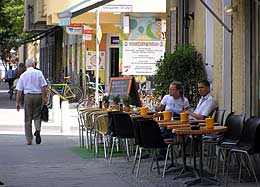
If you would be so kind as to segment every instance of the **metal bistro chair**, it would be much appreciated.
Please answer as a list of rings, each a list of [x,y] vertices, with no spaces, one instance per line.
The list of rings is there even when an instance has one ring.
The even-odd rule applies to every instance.
[[[127,114],[123,112],[118,112],[114,113],[110,113],[110,114],[112,118],[112,125],[113,129],[110,128],[112,131],[113,137],[111,150],[110,155],[109,163],[111,163],[113,154],[114,147],[116,139],[121,140],[125,142],[125,148],[127,161],[129,161],[130,156],[129,145],[129,140],[134,140],[133,124],[132,123],[131,117]],[[124,146],[123,143],[122,145]]]
[[[226,118],[225,126],[227,126],[227,130],[223,135],[223,137],[219,140],[219,144],[217,146],[218,150],[216,168],[215,173],[215,177],[217,176],[220,159],[220,153],[223,157],[223,174],[224,176],[227,157],[227,156],[233,145],[235,145],[238,143],[242,130],[244,122],[245,116],[244,114],[237,115],[233,114],[232,114]]]
[[[95,146],[96,154],[98,157],[99,151],[99,135],[103,136],[102,137],[102,140],[104,152],[104,157],[107,158],[107,151],[109,135],[108,130],[108,116],[107,112],[105,115],[104,113],[99,115],[95,118],[95,132],[96,130],[95,137]]]
[[[167,142],[163,139],[159,126],[156,121],[147,119],[140,119],[135,121],[137,122],[133,125],[136,125],[134,129],[136,132],[137,137],[139,144],[138,148],[139,152],[139,156],[137,168],[136,173],[136,177],[138,177],[140,167],[142,152],[142,150],[147,149],[153,150],[153,155],[152,162],[150,168],[151,171],[152,169],[154,160],[157,155],[158,157],[158,153],[157,153],[159,149],[167,149],[164,164],[163,173],[163,177],[164,179],[166,168],[167,162],[169,154],[170,149],[172,146],[172,142]],[[137,155],[136,151],[132,170],[132,174],[135,167]],[[160,170],[159,163],[158,159],[156,160],[158,173],[160,174]]]
[[[238,155],[240,159],[239,162],[240,167],[239,170],[239,177],[238,182],[240,183],[242,171],[242,165],[246,166],[248,173],[249,171],[247,165],[251,169],[257,185],[259,187],[259,185],[257,177],[254,168],[253,162],[250,156],[251,155],[255,154],[260,153],[260,118],[254,117],[250,117],[252,118],[247,119],[242,130],[240,138],[238,143],[232,147],[232,148],[229,153],[228,158],[228,164],[226,178],[226,185],[228,181],[229,168],[231,160],[232,155],[234,154]]]
[[[204,135],[203,138],[203,150],[207,151],[206,152],[207,158],[206,164],[207,163],[209,170],[212,170],[215,162],[216,156],[217,158],[216,151],[216,144],[220,143],[219,142],[219,140],[217,140],[223,136],[223,133],[213,133],[215,134]],[[223,123],[224,119],[225,109],[217,109],[214,116],[214,122],[218,123],[218,125],[224,125]]]

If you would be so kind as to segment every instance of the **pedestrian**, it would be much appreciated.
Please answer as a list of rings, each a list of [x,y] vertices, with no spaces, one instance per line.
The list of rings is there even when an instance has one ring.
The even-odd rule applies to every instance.
[[[15,78],[16,75],[15,70],[12,70],[12,66],[10,65],[6,75],[7,80],[9,88],[9,93],[11,96],[12,92],[11,94],[12,90],[13,82]]]
[[[34,61],[31,59],[27,59],[25,64],[27,69],[27,70],[21,75],[16,87],[17,91],[16,102],[16,108],[19,113],[20,108],[20,104],[19,101],[23,90],[25,95],[24,97],[25,127],[25,136],[27,141],[27,145],[31,145],[32,143],[33,138],[32,131],[32,120],[34,120],[35,130],[34,136],[36,136],[36,144],[40,144],[41,142],[41,138],[40,134],[41,128],[41,109],[43,104],[47,104],[48,99],[47,98],[47,83],[41,71],[34,69],[35,65]]]
[[[16,86],[19,79],[22,73],[24,73],[26,71],[26,67],[24,63],[19,63],[18,68],[16,70],[16,76],[14,81],[13,84],[14,89],[16,90]],[[24,102],[24,93],[23,90],[20,98],[20,103],[23,108]]]

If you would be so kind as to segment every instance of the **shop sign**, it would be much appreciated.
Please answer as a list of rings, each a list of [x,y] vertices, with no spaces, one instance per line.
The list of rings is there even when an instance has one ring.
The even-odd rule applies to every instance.
[[[165,42],[163,41],[123,41],[123,63],[122,74],[125,75],[154,75],[156,72],[156,63],[164,56],[165,50]]]
[[[112,36],[111,39],[111,44],[116,45],[120,44],[119,43],[119,37],[117,36]]]
[[[81,35],[82,33],[82,24],[71,24],[66,26],[66,31],[68,34],[75,35]]]
[[[92,40],[92,28],[88,26],[84,25],[83,28],[83,34],[82,32],[83,36],[83,40],[90,40],[88,41]]]
[[[86,58],[86,69],[89,70],[96,70],[96,51],[87,51]],[[105,53],[104,51],[100,51],[99,54],[99,69],[105,69]]]

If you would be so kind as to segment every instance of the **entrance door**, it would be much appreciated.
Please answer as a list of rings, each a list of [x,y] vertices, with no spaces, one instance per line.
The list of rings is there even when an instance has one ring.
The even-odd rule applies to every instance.
[[[110,77],[118,77],[119,75],[119,48],[110,48],[109,51],[110,55],[109,53],[110,59]]]

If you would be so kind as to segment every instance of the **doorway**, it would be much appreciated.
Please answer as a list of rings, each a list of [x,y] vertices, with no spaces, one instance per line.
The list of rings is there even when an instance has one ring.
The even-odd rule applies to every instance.
[[[110,66],[110,77],[119,77],[119,48],[110,48],[109,51],[109,57],[110,59],[109,58]]]

